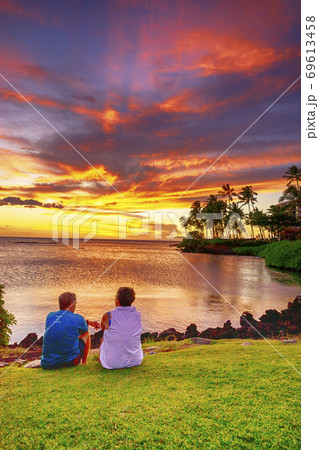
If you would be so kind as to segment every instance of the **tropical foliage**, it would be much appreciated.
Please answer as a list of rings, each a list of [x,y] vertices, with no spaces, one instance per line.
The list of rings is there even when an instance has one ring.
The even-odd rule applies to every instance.
[[[294,183],[296,183],[296,187],[298,192],[300,191],[301,177],[301,169],[294,165],[290,167],[289,167],[283,176],[283,178],[288,179],[287,186],[289,186]]]
[[[238,195],[238,194],[235,193],[235,189],[233,188],[231,188],[229,184],[225,184],[221,186],[222,190],[217,193],[223,197],[227,197],[227,203],[229,204],[234,200],[232,199]]]
[[[4,307],[3,292],[4,294],[4,286],[0,284],[0,346],[4,346],[8,344],[9,342],[10,337],[11,333],[10,326],[16,324],[16,321],[14,315],[8,312]]]
[[[300,240],[296,241],[285,241],[275,242],[257,247],[249,246],[238,247],[235,252],[241,255],[252,255],[261,257],[265,258],[265,262],[267,266],[278,267],[278,268],[287,269],[298,271],[302,270],[301,269],[301,241]]]
[[[285,236],[285,230],[299,228],[301,224],[301,171],[297,166],[293,165],[287,169],[283,176],[287,181],[287,186],[279,200],[278,205],[271,205],[266,212],[258,209],[256,205],[258,194],[254,189],[252,185],[245,185],[238,193],[228,184],[223,184],[216,195],[211,194],[202,204],[199,200],[195,201],[192,205],[188,216],[181,218],[181,224],[188,232],[191,237],[201,240],[205,238],[231,238],[235,239],[247,237],[243,230],[243,222],[250,226],[252,238],[265,239],[279,239]],[[213,220],[209,217],[205,218],[205,214],[210,214],[214,213]]]

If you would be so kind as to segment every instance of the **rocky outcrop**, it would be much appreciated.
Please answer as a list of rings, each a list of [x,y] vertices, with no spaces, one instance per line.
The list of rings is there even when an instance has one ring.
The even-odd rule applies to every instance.
[[[158,335],[158,339],[156,339],[160,341],[165,340],[169,341],[174,340],[178,341],[184,339],[184,337],[183,333],[179,332],[174,328],[170,328],[166,330],[165,330]]]
[[[41,366],[41,359],[37,359],[32,361],[31,361],[27,363],[24,367],[25,368],[29,368],[33,369],[36,368],[40,368]]]
[[[34,345],[38,339],[38,337],[36,333],[30,333],[19,343],[19,347],[26,348],[28,348]]]
[[[257,321],[250,312],[244,312],[240,318],[240,328],[234,328],[229,320],[224,323],[223,327],[209,328],[201,332],[197,331],[197,326],[193,323],[189,325],[184,333],[178,331],[174,328],[170,328],[159,333],[146,332],[141,335],[141,341],[145,342],[149,340],[155,341],[174,340],[178,341],[191,338],[198,338],[214,340],[239,338],[240,339],[268,337],[273,338],[282,338],[291,335],[297,335],[301,333],[301,296],[297,296],[293,302],[289,302],[286,309],[280,312],[274,309],[267,310]],[[27,354],[35,359],[39,354],[39,349],[43,344],[43,336],[38,340],[36,333],[29,333],[19,344],[20,347],[27,348],[31,347]],[[91,349],[99,348],[103,334],[101,330],[91,335]],[[13,349],[17,347],[17,343],[7,346]],[[34,356],[31,352],[34,351]]]
[[[199,336],[200,333],[198,332],[196,324],[191,324],[187,327],[186,331],[185,336],[186,339],[190,338],[194,338]]]
[[[211,339],[207,339],[198,337],[195,337],[191,338],[191,339],[194,344],[203,345],[209,345],[213,342],[212,341]]]
[[[158,333],[156,332],[152,333],[150,332],[146,332],[141,335],[141,338],[142,342],[146,342],[147,340],[156,341],[158,337]]]
[[[274,309],[268,310],[257,320],[247,311],[243,313],[240,319],[240,328],[233,328],[230,320],[226,321],[223,327],[209,328],[201,332],[198,332],[196,324],[190,324],[184,333],[179,332],[175,329],[171,328],[160,333],[144,333],[142,336],[142,342],[150,338],[155,341],[168,340],[180,340],[199,337],[200,338],[213,340],[226,339],[235,339],[233,338],[245,339],[250,338],[255,339],[264,337],[277,338],[281,338],[287,336],[300,334],[301,330],[301,297],[297,296],[293,302],[289,302],[287,308],[280,312]]]

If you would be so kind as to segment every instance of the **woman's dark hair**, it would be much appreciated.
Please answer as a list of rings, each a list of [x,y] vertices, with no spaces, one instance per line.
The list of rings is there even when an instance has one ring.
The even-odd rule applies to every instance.
[[[135,292],[133,288],[127,287],[120,287],[117,292],[116,297],[118,299],[121,306],[131,306],[135,299]]]

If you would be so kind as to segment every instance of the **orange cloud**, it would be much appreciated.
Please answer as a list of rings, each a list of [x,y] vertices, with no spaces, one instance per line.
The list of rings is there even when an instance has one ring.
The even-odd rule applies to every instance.
[[[235,106],[245,102],[250,99],[259,100],[267,97],[272,94],[274,97],[286,89],[293,80],[286,75],[281,77],[269,76],[264,76],[259,79],[257,83],[252,84],[249,88],[246,88],[219,101],[212,95],[207,99],[204,94],[199,93],[195,88],[185,90],[178,94],[171,96],[164,101],[156,105],[154,103],[154,108],[157,108],[168,113],[195,113],[202,114],[215,112],[219,115],[229,105]],[[297,82],[289,91],[299,89],[299,84]],[[214,116],[210,115],[211,119]]]
[[[194,63],[184,67],[189,70],[200,70],[199,76],[206,76],[215,74],[258,71],[270,66],[275,62],[280,60],[293,58],[299,55],[297,49],[276,50],[255,42],[242,39],[234,35],[218,35],[210,30],[203,31],[198,30],[180,37],[177,43],[176,53],[184,57],[189,56],[193,57]],[[197,59],[196,55],[201,55]]]
[[[75,180],[89,181],[93,181],[95,180],[99,181],[103,181],[103,178],[98,174],[100,174],[107,179],[109,183],[113,184],[117,180],[118,176],[105,169],[105,167],[101,165],[95,165],[94,168],[90,167],[83,169],[76,169],[72,166],[66,164],[58,163],[58,166],[63,170],[64,174],[56,177],[50,176],[49,181],[56,181],[70,178],[70,176]],[[44,178],[38,181],[48,181],[48,178]]]
[[[120,121],[120,116],[118,112],[112,108],[108,107],[103,111],[79,105],[65,104],[55,100],[48,98],[41,97],[37,95],[23,93],[24,98],[20,95],[14,91],[6,89],[0,89],[0,96],[5,100],[9,100],[21,103],[25,103],[25,99],[32,104],[36,104],[48,107],[56,108],[61,109],[67,109],[76,113],[77,114],[84,115],[102,123],[104,127],[107,131],[111,131],[113,125]]]
[[[139,56],[139,63],[150,72],[150,78],[155,85],[161,74],[176,72],[194,72],[198,77],[213,75],[217,75],[229,73],[252,73],[264,70],[278,61],[291,59],[300,56],[299,47],[282,49],[274,48],[259,40],[253,39],[245,39],[233,33],[226,35],[207,29],[200,28],[194,29],[180,29],[175,32],[168,33],[159,40],[158,35],[146,26],[143,32],[143,48]]]
[[[67,104],[48,98],[42,97],[38,95],[23,93],[24,98],[15,91],[8,89],[0,89],[0,96],[5,100],[14,101],[20,103],[25,103],[25,99],[32,104],[36,104],[48,107],[69,110],[77,114],[86,116],[100,123],[103,127],[105,131],[109,133],[115,130],[115,125],[121,123],[127,123],[134,122],[135,119],[128,116],[121,115],[117,110],[108,105],[104,110],[89,108],[83,105]]]
[[[211,109],[211,105],[206,103],[198,97],[193,96],[191,92],[187,91],[179,95],[173,96],[158,105],[161,110],[171,113],[172,112],[180,112],[187,113],[191,112],[196,113],[203,113],[210,109]]]
[[[35,103],[40,104],[45,106],[62,108],[64,106],[59,103],[53,100],[46,98],[42,98],[38,96],[34,95],[23,94],[24,98],[16,92],[12,90],[2,89],[0,91],[0,95],[3,99],[8,100],[12,100],[17,102],[24,103],[25,99],[31,103]]]
[[[300,161],[300,149],[296,146],[285,146],[283,147],[276,147],[269,151],[265,151],[261,153],[252,155],[246,154],[237,154],[235,149],[226,154],[211,168],[211,172],[218,173],[225,173],[225,176],[247,169],[271,167],[282,165],[288,165],[293,161]],[[205,156],[188,158],[190,157],[177,156],[174,151],[173,155],[169,154],[162,157],[154,155],[150,160],[142,161],[141,166],[155,167],[163,170],[158,176],[158,181],[165,181],[169,179],[179,179],[185,176],[193,176],[194,180],[215,161],[219,155],[215,151],[213,156],[209,157]]]
[[[104,111],[101,117],[104,129],[108,132],[112,132],[114,129],[114,125],[120,122],[120,116],[119,112],[114,109],[110,107],[107,107]]]

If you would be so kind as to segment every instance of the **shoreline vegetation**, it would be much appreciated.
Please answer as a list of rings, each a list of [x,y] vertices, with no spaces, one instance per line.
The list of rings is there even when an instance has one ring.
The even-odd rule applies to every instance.
[[[287,308],[280,312],[274,309],[268,310],[257,320],[247,311],[242,314],[240,318],[240,327],[236,328],[232,327],[230,320],[226,321],[222,327],[209,328],[201,332],[198,331],[196,324],[191,324],[187,327],[185,332],[178,331],[174,328],[170,328],[161,332],[146,332],[142,334],[141,341],[148,344],[166,341],[185,341],[192,339],[193,343],[203,344],[212,343],[217,340],[234,339],[251,339],[258,340],[264,337],[272,339],[287,341],[293,336],[300,339],[301,327],[301,296],[297,296],[293,301],[288,303]],[[28,349],[21,358],[20,364],[37,359],[41,356],[43,341],[43,337],[38,338],[37,333],[29,333],[21,342],[8,345],[0,348],[0,363],[9,363],[15,360],[18,355],[23,353],[22,349]],[[98,349],[104,332],[100,331],[91,335],[91,349]]]
[[[265,258],[265,262],[267,266],[297,271],[301,271],[301,169],[294,165],[286,170],[282,177],[287,181],[285,190],[276,205],[271,205],[266,211],[260,210],[256,207],[258,194],[251,185],[246,185],[238,192],[228,184],[222,185],[218,193],[212,194],[204,201],[198,199],[192,203],[188,214],[180,219],[181,225],[186,231],[189,238],[184,238],[182,242],[177,244],[177,248],[185,252],[207,253],[216,254],[251,255]],[[246,227],[250,226],[250,236]]]
[[[221,254],[236,255],[247,255],[256,256],[264,258],[266,266],[301,272],[301,240],[290,241],[290,240],[275,241],[265,240],[237,239],[185,239],[175,246],[183,252],[194,253]]]

